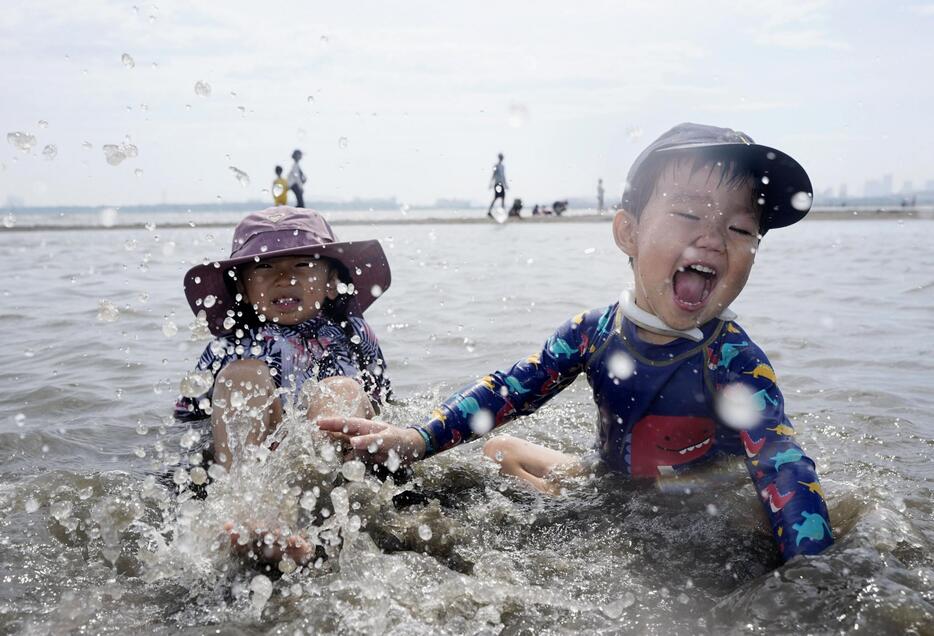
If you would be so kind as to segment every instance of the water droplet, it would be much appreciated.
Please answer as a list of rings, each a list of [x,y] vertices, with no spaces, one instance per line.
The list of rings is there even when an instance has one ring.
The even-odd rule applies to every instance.
[[[320,41],[323,46],[327,46],[329,43],[329,37],[326,35],[321,35],[320,37]]]
[[[206,308],[210,308],[215,305],[217,300],[215,296],[209,294],[204,297],[203,302],[203,306]]]
[[[273,196],[279,198],[286,190],[285,186],[282,185],[282,183],[277,182],[273,184],[272,192]]]
[[[144,448],[140,446],[136,446],[133,451],[135,456],[136,456],[141,459],[146,457],[146,452]]]
[[[254,609],[257,613],[261,612],[271,596],[273,591],[273,585],[270,579],[264,575],[261,574],[254,577],[250,583],[251,601]]]
[[[340,149],[347,149],[349,144],[349,141],[347,137],[343,136],[341,136],[338,140],[338,145]]]
[[[378,285],[373,285],[371,288],[371,293],[374,298],[376,298],[380,297],[383,292],[382,286]]]
[[[39,128],[43,129],[48,128],[49,123],[45,120],[39,119],[38,124]]]
[[[307,102],[309,103],[313,103],[315,100],[314,96],[310,95],[308,96],[307,97]]]
[[[204,394],[210,389],[214,381],[213,374],[209,371],[194,370],[187,373],[180,382],[180,394],[185,397],[195,398]]]
[[[39,508],[39,504],[37,500],[31,497],[25,501],[24,507],[26,512],[30,514],[36,512]]]
[[[610,377],[622,380],[628,379],[633,373],[635,369],[635,364],[631,357],[622,352],[616,352],[609,358],[607,367],[610,373]]]
[[[186,450],[190,450],[195,447],[201,438],[201,433],[194,429],[190,429],[183,433],[180,439],[180,446]]]
[[[21,413],[19,413],[14,416],[14,420],[17,426],[19,427],[23,427],[25,422],[26,418],[25,414]]]
[[[715,505],[711,503],[706,506],[706,511],[708,515],[713,516],[717,516],[719,511],[716,505]]]
[[[626,128],[626,134],[628,141],[634,143],[638,141],[643,135],[643,131],[641,127],[635,126],[631,126]]]
[[[83,149],[88,150],[89,150],[93,149],[93,145],[88,141],[84,141],[81,145]]]
[[[364,477],[366,469],[365,465],[361,462],[357,460],[353,460],[345,463],[341,468],[341,474],[349,481],[362,481]]]
[[[113,322],[117,320],[119,315],[119,310],[115,304],[108,300],[104,299],[99,300],[98,320],[104,322]]]
[[[166,318],[162,326],[162,332],[166,337],[170,338],[176,335],[178,331],[178,328],[175,322],[168,318]]]
[[[231,330],[235,326],[236,322],[234,318],[229,316],[224,319],[223,324],[223,328],[226,330]]]
[[[766,185],[769,184],[770,180],[768,176],[762,176],[761,178],[761,182]]]
[[[129,156],[126,154],[125,149],[121,146],[113,144],[105,144],[102,148],[105,155],[105,159],[107,163],[113,166],[119,165],[121,163]]]
[[[127,53],[123,53],[121,57],[121,62],[126,68],[131,69],[135,67],[135,60]]]
[[[596,252],[596,248],[590,247],[591,248],[587,248],[584,250],[584,254],[587,255],[593,254]]]
[[[16,223],[16,218],[13,213],[9,213],[4,216],[2,221],[3,227],[8,228],[13,228]]]
[[[475,341],[467,337],[463,339],[464,348],[470,353],[474,352],[476,348],[476,344]]]
[[[432,538],[433,534],[431,528],[425,524],[420,524],[417,529],[419,537],[424,541],[428,541]]]
[[[144,173],[144,171],[140,168],[136,168],[134,171],[134,175],[138,178],[142,177]]]
[[[7,141],[16,147],[24,153],[29,153],[34,146],[36,145],[37,141],[35,136],[24,132],[11,132],[7,134]]]
[[[115,225],[117,220],[118,212],[115,208],[102,208],[99,215],[101,225],[105,227],[111,227]]]
[[[508,122],[511,127],[515,128],[519,128],[525,125],[529,122],[530,116],[529,111],[526,105],[521,103],[512,103],[509,107],[509,111]]]
[[[796,211],[805,212],[810,209],[812,201],[812,197],[809,193],[803,192],[798,192],[791,197],[791,205]]]
[[[210,97],[212,90],[210,84],[202,80],[198,80],[194,86],[194,91],[196,95],[207,98]]]
[[[717,396],[716,409],[718,414],[725,424],[737,430],[748,430],[758,425],[760,418],[760,410],[757,403],[757,399],[749,388],[739,383],[734,383],[726,386]]]
[[[494,424],[494,418],[492,413],[486,409],[480,409],[470,418],[469,425],[474,434],[480,436],[484,435],[492,429]]]
[[[242,187],[247,187],[250,183],[250,179],[247,173],[233,166],[229,166],[229,170],[233,173],[235,177]]]
[[[206,483],[208,478],[208,474],[206,470],[200,466],[196,466],[191,469],[190,474],[190,478],[192,483],[196,485],[202,485]]]

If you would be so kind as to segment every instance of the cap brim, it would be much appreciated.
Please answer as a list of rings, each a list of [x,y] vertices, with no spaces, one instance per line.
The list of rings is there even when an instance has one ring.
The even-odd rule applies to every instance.
[[[194,266],[184,276],[184,286],[186,297],[192,310],[196,315],[204,311],[210,331],[218,337],[232,331],[223,324],[229,316],[228,311],[237,311],[236,301],[226,280],[233,280],[228,273],[232,268],[250,262],[278,257],[301,255],[331,259],[340,263],[346,268],[354,287],[353,293],[346,305],[347,314],[360,315],[391,285],[391,272],[385,252],[378,240],[365,240],[296,247],[263,253],[262,256],[251,255]]]
[[[789,226],[803,219],[810,210],[813,198],[811,181],[803,167],[794,159],[782,151],[764,145],[729,142],[709,142],[693,144],[683,144],[656,150],[657,154],[684,151],[693,151],[706,149],[715,150],[727,156],[734,156],[741,160],[763,178],[756,189],[764,201],[760,218],[760,234],[764,234],[770,229]]]

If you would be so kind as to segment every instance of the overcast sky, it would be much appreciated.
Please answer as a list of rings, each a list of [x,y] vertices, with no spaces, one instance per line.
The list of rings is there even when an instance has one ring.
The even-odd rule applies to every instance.
[[[489,174],[497,152],[504,152],[513,195],[532,201],[593,194],[598,176],[605,179],[610,200],[617,197],[628,166],[643,145],[678,121],[695,121],[732,127],[795,155],[810,172],[817,192],[848,182],[851,195],[861,193],[865,179],[892,173],[897,190],[908,179],[918,188],[934,178],[934,37],[934,2],[806,1],[759,2],[631,1],[309,2],[201,1],[119,2],[72,0],[5,1],[0,15],[0,132],[33,135],[37,142],[27,153],[6,141],[0,150],[0,205],[17,200],[29,205],[78,205],[228,201],[267,198],[276,162],[288,170],[292,149],[303,148],[309,198],[394,196],[412,205],[450,196],[486,202]],[[104,144],[123,145],[128,137],[139,153],[115,166],[106,163]],[[243,187],[229,166],[247,172],[251,182]],[[210,84],[210,96],[195,94],[198,81]]]

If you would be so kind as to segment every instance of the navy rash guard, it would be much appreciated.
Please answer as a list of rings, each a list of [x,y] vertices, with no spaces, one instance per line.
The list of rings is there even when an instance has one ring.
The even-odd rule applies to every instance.
[[[603,460],[610,468],[639,478],[684,471],[724,453],[745,456],[745,462],[768,517],[782,557],[819,553],[833,542],[828,513],[815,466],[794,440],[795,432],[784,411],[783,399],[767,357],[735,322],[716,318],[704,325],[702,342],[679,338],[665,345],[648,344],[637,337],[635,324],[625,319],[617,304],[576,315],[549,338],[540,352],[516,363],[507,371],[498,371],[448,398],[420,428],[431,440],[429,455],[475,437],[470,421],[479,414],[495,426],[533,412],[572,383],[581,372],[586,373],[598,411],[597,447]],[[733,384],[745,388],[747,427],[740,431],[726,424],[715,407],[719,398]]]

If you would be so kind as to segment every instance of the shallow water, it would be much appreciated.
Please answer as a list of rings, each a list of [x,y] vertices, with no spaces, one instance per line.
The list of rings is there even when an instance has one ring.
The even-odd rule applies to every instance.
[[[756,496],[742,467],[727,465],[677,488],[647,489],[610,474],[570,483],[566,497],[546,499],[497,474],[475,443],[424,463],[405,487],[423,496],[397,510],[374,480],[344,484],[352,507],[340,521],[345,545],[308,572],[255,580],[261,574],[218,549],[223,516],[248,514],[253,495],[268,503],[291,485],[262,482],[265,475],[288,483],[296,469],[286,449],[240,490],[204,503],[177,500],[148,477],[185,456],[183,427],[166,420],[179,382],[205,344],[190,339],[191,316],[181,290],[181,276],[192,263],[225,255],[232,230],[173,229],[0,232],[0,264],[5,272],[0,320],[9,353],[0,366],[0,514],[0,632],[269,632],[531,633],[579,631],[613,633],[835,632],[934,633],[934,256],[934,221],[807,222],[766,236],[749,284],[733,309],[774,362],[801,443],[818,464],[838,541],[826,554],[777,567],[777,555],[758,517]],[[537,349],[555,326],[582,309],[611,303],[632,277],[605,224],[515,225],[336,226],[343,238],[382,238],[393,268],[393,285],[367,315],[383,342],[399,404],[387,414],[399,423],[422,418],[446,392]],[[508,426],[510,433],[577,453],[590,447],[595,412],[582,381],[534,416]],[[318,473],[317,482],[334,487],[334,474]]]

